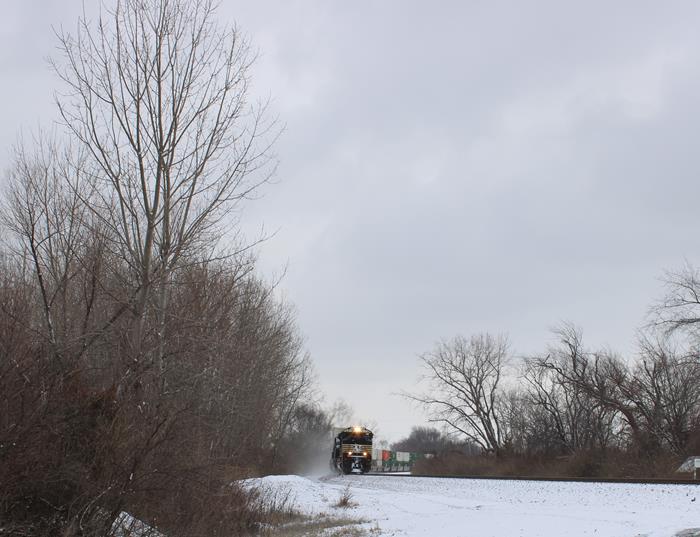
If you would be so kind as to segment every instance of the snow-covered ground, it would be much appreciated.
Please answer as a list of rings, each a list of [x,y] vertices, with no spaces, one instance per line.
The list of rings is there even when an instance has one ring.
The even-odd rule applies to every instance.
[[[510,537],[523,536],[670,537],[690,528],[700,528],[700,487],[691,485],[648,485],[446,479],[351,475],[313,479],[296,476],[269,476],[255,481],[272,489],[289,491],[295,496],[297,508],[311,515],[324,514],[355,517],[369,521],[362,526],[377,535],[414,536],[435,536]],[[348,510],[334,506],[348,485],[355,506]]]

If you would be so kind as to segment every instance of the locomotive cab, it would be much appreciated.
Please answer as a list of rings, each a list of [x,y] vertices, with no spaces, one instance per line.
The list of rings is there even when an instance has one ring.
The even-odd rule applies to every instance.
[[[357,473],[365,473],[370,471],[372,456],[372,444],[373,434],[368,428],[355,426],[346,428],[339,431],[334,439],[333,448],[331,458],[331,467],[344,474]]]

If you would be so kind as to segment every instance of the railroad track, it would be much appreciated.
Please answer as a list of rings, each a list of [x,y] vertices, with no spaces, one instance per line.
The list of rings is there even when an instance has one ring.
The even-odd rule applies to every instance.
[[[649,479],[631,478],[592,478],[570,477],[537,477],[515,476],[480,476],[448,475],[416,475],[403,473],[379,472],[371,472],[364,475],[389,477],[398,478],[414,478],[418,477],[448,479],[494,480],[509,481],[507,480],[524,481],[563,482],[602,483],[637,484],[657,484],[680,485],[700,485],[700,480]]]

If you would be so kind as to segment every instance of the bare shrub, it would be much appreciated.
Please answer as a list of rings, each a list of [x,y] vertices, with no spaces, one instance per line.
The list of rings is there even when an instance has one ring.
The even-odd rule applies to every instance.
[[[340,495],[338,501],[334,505],[334,507],[346,509],[348,508],[355,507],[357,504],[353,500],[353,495],[350,489],[349,483],[343,490]]]

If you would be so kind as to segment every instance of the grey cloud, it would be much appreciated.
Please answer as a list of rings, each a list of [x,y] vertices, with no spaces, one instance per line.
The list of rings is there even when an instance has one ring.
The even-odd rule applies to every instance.
[[[700,6],[693,2],[650,3],[474,2],[282,2],[222,3],[221,22],[236,21],[260,50],[254,86],[262,99],[269,95],[287,130],[278,145],[280,183],[267,189],[266,197],[245,209],[245,226],[252,234],[261,223],[280,232],[261,249],[261,264],[269,274],[290,262],[284,292],[295,304],[329,400],[346,394],[359,415],[376,420],[387,436],[396,439],[425,418],[392,393],[413,388],[419,371],[416,355],[439,338],[486,329],[509,332],[516,352],[533,352],[547,345],[549,327],[566,318],[581,325],[588,340],[632,352],[636,329],[660,287],[657,276],[687,258],[699,260],[697,201],[700,197],[699,107],[700,85]],[[70,24],[80,9],[80,0],[62,2],[61,9],[12,0],[12,27],[2,33],[5,121],[0,139],[7,147],[20,127],[32,128],[37,116],[52,116],[48,91],[55,83],[41,58],[53,51],[49,24]]]

